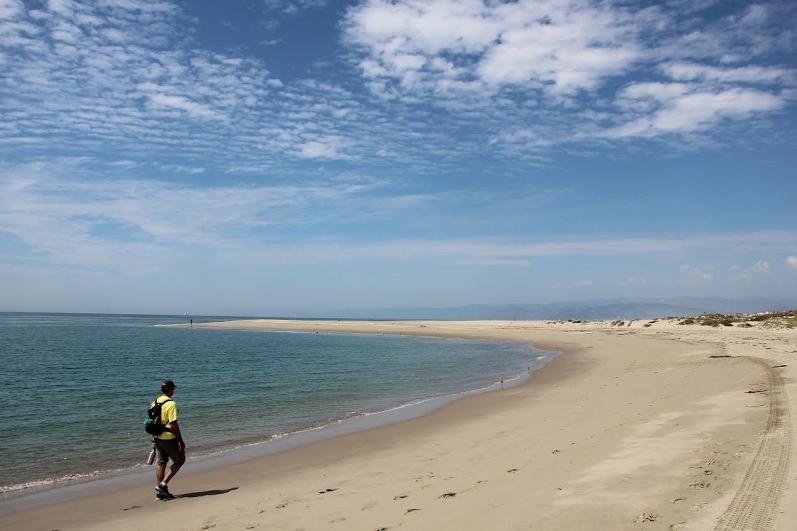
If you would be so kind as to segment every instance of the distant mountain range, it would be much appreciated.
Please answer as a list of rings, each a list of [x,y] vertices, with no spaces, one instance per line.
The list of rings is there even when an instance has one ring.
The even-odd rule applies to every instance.
[[[693,316],[705,313],[749,313],[797,308],[797,299],[752,298],[746,299],[688,298],[647,299],[604,299],[541,304],[483,304],[452,307],[402,307],[355,310],[345,312],[335,317],[374,319],[431,319],[454,320],[556,320],[579,319],[583,320],[604,319],[644,319],[671,316]]]

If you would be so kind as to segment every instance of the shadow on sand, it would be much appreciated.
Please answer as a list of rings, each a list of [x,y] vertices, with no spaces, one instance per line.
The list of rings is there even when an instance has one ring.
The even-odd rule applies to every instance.
[[[232,488],[222,489],[201,491],[186,493],[175,496],[178,498],[191,498],[207,496],[220,495],[233,491],[238,489],[238,487],[230,487]]]

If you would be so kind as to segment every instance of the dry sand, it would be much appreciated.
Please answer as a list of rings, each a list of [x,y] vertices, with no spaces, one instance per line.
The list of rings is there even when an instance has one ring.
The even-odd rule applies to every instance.
[[[151,485],[144,485],[0,517],[1,529],[263,529],[418,530],[611,529],[794,529],[797,507],[791,438],[791,397],[795,397],[793,359],[797,353],[797,331],[680,326],[671,320],[612,326],[608,322],[566,323],[508,321],[438,322],[237,321],[202,326],[409,334],[529,341],[540,347],[566,352],[535,374],[528,383],[514,388],[465,398],[430,414],[398,424],[334,438],[213,471],[192,474],[189,467],[172,482],[171,491],[187,496],[164,504],[153,501]]]

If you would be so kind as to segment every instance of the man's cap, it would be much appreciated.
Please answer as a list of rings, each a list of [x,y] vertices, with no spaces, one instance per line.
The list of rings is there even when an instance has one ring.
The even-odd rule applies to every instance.
[[[174,389],[177,387],[175,383],[171,379],[167,379],[162,382],[161,387],[163,389]]]

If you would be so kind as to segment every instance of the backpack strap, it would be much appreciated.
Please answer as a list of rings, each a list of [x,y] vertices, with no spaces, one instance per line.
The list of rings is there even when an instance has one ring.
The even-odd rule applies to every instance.
[[[172,401],[171,397],[162,402],[158,402],[158,401],[159,396],[155,401],[155,406],[153,407],[161,407],[168,402]],[[174,433],[172,429],[167,427],[164,424],[163,429],[163,431],[166,432],[170,433]]]

